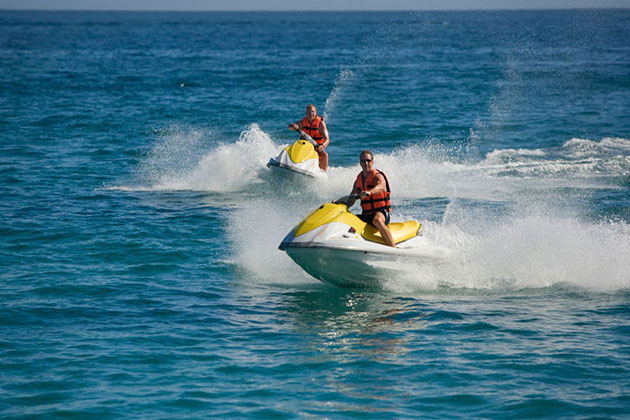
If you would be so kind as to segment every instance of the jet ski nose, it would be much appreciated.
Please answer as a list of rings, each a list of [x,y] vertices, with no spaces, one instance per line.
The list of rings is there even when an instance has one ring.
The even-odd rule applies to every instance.
[[[286,251],[286,249],[291,243],[294,237],[293,235],[293,231],[291,231],[282,241],[278,247],[279,250]]]

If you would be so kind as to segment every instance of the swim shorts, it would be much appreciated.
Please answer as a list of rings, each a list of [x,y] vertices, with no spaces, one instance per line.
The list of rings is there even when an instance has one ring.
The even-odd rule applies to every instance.
[[[361,220],[365,222],[373,225],[372,221],[375,215],[375,213],[371,213],[373,214],[362,214],[358,216]],[[383,213],[385,217],[385,223],[387,226],[390,222],[390,212],[383,210],[379,210],[379,212]]]

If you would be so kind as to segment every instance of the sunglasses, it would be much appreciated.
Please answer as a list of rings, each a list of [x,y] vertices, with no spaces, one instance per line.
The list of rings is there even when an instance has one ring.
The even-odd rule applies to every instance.
[[[372,159],[361,159],[362,164],[363,163],[367,163],[372,161]]]

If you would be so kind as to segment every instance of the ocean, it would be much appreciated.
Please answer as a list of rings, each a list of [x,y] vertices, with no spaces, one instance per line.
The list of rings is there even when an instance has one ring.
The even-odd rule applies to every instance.
[[[383,12],[0,12],[0,390],[0,417],[7,419],[106,418],[157,419],[192,418],[468,419],[472,418],[629,419],[630,408],[630,9],[590,10]],[[349,192],[359,169],[358,155],[363,148],[374,151],[375,167],[386,172],[392,187],[393,222],[414,218],[423,224],[424,237],[450,251],[449,259],[416,267],[411,275],[387,278],[378,289],[342,288],[313,279],[277,247],[286,234],[311,210]],[[267,160],[296,139],[286,124],[302,119],[307,103],[316,104],[330,131],[328,179],[309,181],[279,178],[266,167]]]

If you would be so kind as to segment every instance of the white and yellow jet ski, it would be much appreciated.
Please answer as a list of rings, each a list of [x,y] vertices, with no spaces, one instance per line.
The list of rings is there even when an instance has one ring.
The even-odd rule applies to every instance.
[[[302,174],[313,177],[320,178],[326,177],[326,173],[319,167],[319,158],[317,153],[314,148],[317,144],[312,138],[302,131],[300,131],[300,139],[283,149],[278,156],[269,160],[266,167],[273,168],[284,168]]]
[[[347,287],[377,287],[404,271],[408,272],[408,262],[419,263],[441,259],[445,256],[444,250],[429,244],[423,237],[420,223],[414,220],[388,224],[397,247],[387,247],[379,231],[373,226],[362,221],[349,211],[346,201],[342,198],[333,203],[326,203],[306,216],[281,242],[279,249],[284,251],[301,267],[312,276],[325,282]]]

